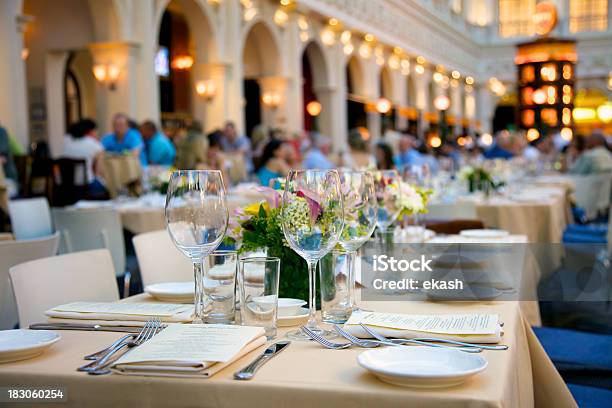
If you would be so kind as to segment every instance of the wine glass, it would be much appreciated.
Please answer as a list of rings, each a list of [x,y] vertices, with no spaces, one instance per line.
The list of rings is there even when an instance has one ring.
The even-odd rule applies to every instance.
[[[381,244],[384,236],[389,228],[396,220],[401,210],[401,197],[400,184],[401,178],[397,170],[382,170],[374,172],[374,179],[378,204],[377,219],[377,225],[381,239]]]
[[[169,182],[165,207],[165,216],[167,228],[171,238],[177,248],[192,260],[194,270],[195,292],[195,309],[193,323],[204,323],[204,315],[203,259],[216,249],[223,239],[227,228],[229,215],[226,200],[226,192],[221,171],[215,170],[183,170],[173,172]]]
[[[315,316],[316,309],[315,300],[316,293],[315,280],[316,267],[319,260],[334,248],[338,241],[343,228],[343,199],[340,189],[340,178],[337,170],[291,170],[287,178],[282,201],[281,218],[281,224],[285,238],[292,249],[307,261],[309,272],[309,319],[307,324],[308,328],[322,335],[332,335],[331,332],[323,330],[317,327]],[[300,330],[288,333],[288,337],[299,340],[309,339]]]
[[[355,281],[355,256],[358,249],[372,236],[377,220],[378,205],[373,173],[366,171],[340,170],[341,191],[343,196],[344,206],[344,226],[339,243],[347,253],[348,296],[349,305],[353,310],[357,310],[354,297]]]

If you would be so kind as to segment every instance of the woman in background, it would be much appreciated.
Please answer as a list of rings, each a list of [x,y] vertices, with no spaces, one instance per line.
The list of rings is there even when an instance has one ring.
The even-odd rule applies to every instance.
[[[274,139],[266,144],[261,157],[261,165],[257,171],[257,176],[260,182],[264,186],[269,186],[271,180],[277,178],[286,176],[291,168],[289,162],[292,153],[290,145],[283,141],[276,139]]]
[[[376,145],[375,150],[375,156],[378,170],[389,170],[395,168],[393,160],[393,153],[389,145],[383,142],[381,142]]]

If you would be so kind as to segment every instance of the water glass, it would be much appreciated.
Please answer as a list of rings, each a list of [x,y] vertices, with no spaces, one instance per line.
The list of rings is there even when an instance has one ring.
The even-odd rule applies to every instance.
[[[227,251],[215,251],[208,256],[208,266],[204,271],[204,277],[203,284],[204,292],[209,301],[208,307],[205,311],[205,321],[208,323],[222,323],[226,324],[234,322],[235,312],[235,289],[237,265],[238,256],[236,251]]]
[[[240,298],[241,304],[240,308],[241,324],[247,326],[255,326],[264,328],[268,340],[272,339],[276,336],[277,326],[278,293],[279,287],[280,265],[280,259],[276,257],[253,257],[240,259],[239,264]]]
[[[322,258],[319,264],[320,282],[321,306],[322,319],[324,323],[341,324],[347,321],[351,314],[353,307],[350,295],[350,291],[351,279],[349,269],[351,260],[350,253],[344,250],[335,250]]]

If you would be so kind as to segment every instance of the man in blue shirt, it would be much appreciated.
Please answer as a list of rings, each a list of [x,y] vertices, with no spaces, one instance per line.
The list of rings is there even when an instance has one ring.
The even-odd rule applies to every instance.
[[[328,159],[327,155],[329,154],[330,146],[329,140],[324,136],[316,132],[311,132],[310,136],[311,142],[311,147],[304,156],[303,163],[303,168],[308,169],[332,169],[336,166]]]
[[[156,165],[170,166],[174,164],[176,153],[176,149],[172,143],[162,132],[158,131],[157,126],[152,121],[148,120],[141,124],[140,131],[144,140],[147,159],[149,164]]]
[[[416,142],[413,136],[406,134],[402,134],[399,143],[399,153],[394,159],[395,164],[398,168],[402,168],[414,166],[420,166],[426,162],[422,156],[423,155],[416,150]]]
[[[252,157],[251,143],[249,138],[243,135],[238,134],[235,124],[230,121],[225,123],[223,131],[223,137],[221,140],[223,151],[230,154],[238,154],[243,156],[246,169],[248,173],[252,173],[254,171],[254,167]]]
[[[497,136],[494,145],[490,148],[484,152],[484,157],[491,160],[496,159],[503,159],[508,160],[513,158],[514,154],[512,151],[513,136],[507,131],[501,131]]]
[[[119,113],[113,117],[113,132],[104,136],[101,140],[101,142],[107,152],[117,153],[122,154],[126,152],[130,152],[136,156],[139,157],[142,165],[146,167],[147,161],[144,149],[144,143],[138,130],[129,127],[128,118],[125,114]]]

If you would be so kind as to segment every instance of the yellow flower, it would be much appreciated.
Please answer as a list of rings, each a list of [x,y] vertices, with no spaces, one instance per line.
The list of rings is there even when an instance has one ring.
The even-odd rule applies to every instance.
[[[266,212],[267,215],[270,209],[268,204],[265,200],[260,202],[254,203],[249,205],[244,208],[244,212],[248,215],[253,216],[257,216],[259,213],[260,206],[264,206],[263,207]]]

